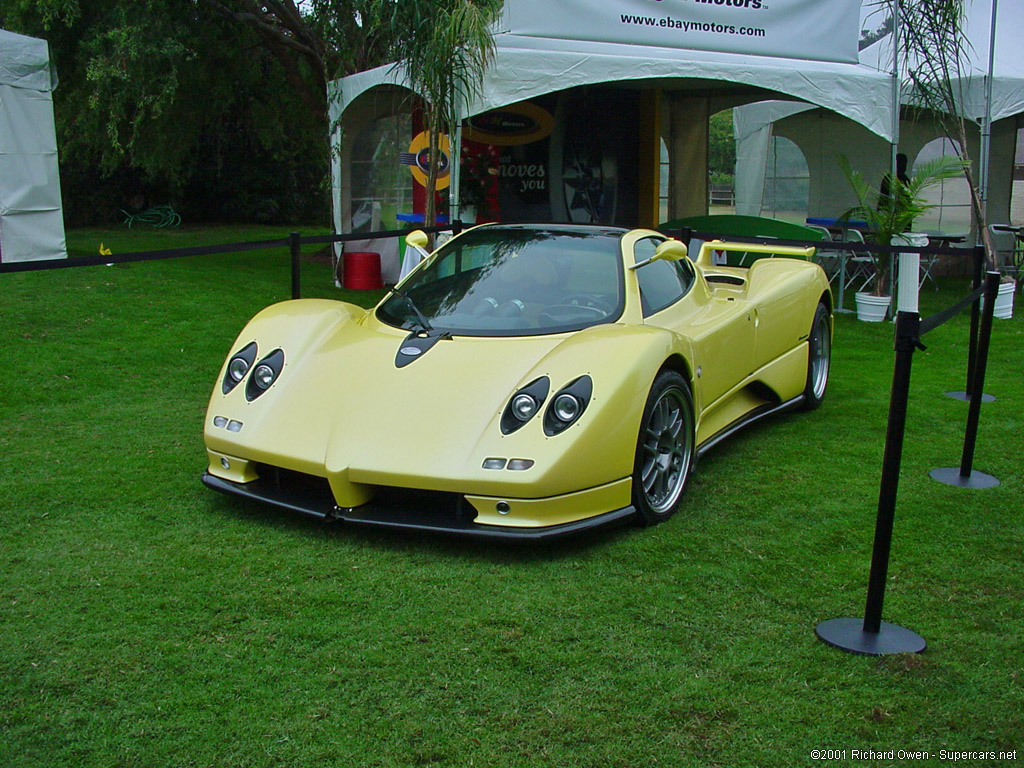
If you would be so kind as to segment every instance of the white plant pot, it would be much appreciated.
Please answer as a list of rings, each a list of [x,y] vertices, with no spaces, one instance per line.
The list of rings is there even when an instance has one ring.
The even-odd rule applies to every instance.
[[[875,296],[869,293],[863,292],[859,292],[855,294],[855,300],[858,319],[867,322],[880,322],[884,321],[888,313],[892,298],[891,296]]]
[[[1016,287],[1016,282],[1000,283],[994,303],[993,312],[993,317],[999,319],[1011,319],[1013,312],[1014,294]]]

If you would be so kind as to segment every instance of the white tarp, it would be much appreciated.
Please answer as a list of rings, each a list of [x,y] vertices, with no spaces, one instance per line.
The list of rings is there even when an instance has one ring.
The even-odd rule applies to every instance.
[[[888,142],[893,138],[893,110],[890,75],[860,64],[804,60],[805,44],[777,56],[673,48],[662,45],[558,39],[514,34],[514,21],[520,8],[536,8],[567,29],[579,23],[579,0],[505,0],[505,13],[495,33],[496,56],[486,73],[480,94],[461,111],[464,118],[558,91],[589,85],[645,81],[669,87],[684,87],[692,91],[753,88],[776,93],[781,97],[814,104],[844,115]],[[381,85],[405,86],[407,81],[401,68],[391,64],[331,82],[328,89],[332,124],[338,125],[342,114],[360,96]],[[860,14],[860,0],[817,0],[806,5],[807,12],[818,16],[805,34],[843,51],[848,42],[828,39],[835,15],[844,20],[850,12]],[[336,152],[332,156],[335,228],[342,232],[341,194],[342,169]],[[667,6],[677,13],[683,0],[642,0],[645,5],[656,9]],[[772,0],[762,5],[789,5],[788,0]],[[588,3],[590,15],[604,4]],[[712,4],[726,6],[728,0],[712,0]],[[732,13],[749,10],[736,8],[733,0]]]
[[[598,4],[590,0],[561,0],[556,4],[546,0],[522,0],[506,4],[506,31],[522,36],[617,43],[849,63],[858,62],[859,6],[846,0],[660,0],[655,5],[648,0],[605,0]]]
[[[992,23],[993,6],[996,12],[991,121],[996,121],[1024,113],[1024,47],[1019,39],[1024,26],[1024,3],[1019,0],[972,0],[966,4],[966,31],[969,57],[964,78],[956,84],[956,91],[962,93],[966,116],[980,124],[984,116]],[[772,123],[800,112],[814,109],[814,104],[795,105],[791,102],[772,101],[738,107],[733,111],[737,145],[737,213],[755,215],[760,213],[765,164],[768,153],[767,137],[771,134]],[[891,72],[893,65],[892,36],[887,33],[860,52],[860,64],[884,72]],[[891,9],[868,0],[863,1],[861,26],[866,30],[877,29],[885,25]],[[833,152],[830,146],[804,147],[805,151]],[[904,104],[911,100],[907,97],[909,82],[903,84]],[[846,154],[854,154],[852,148],[845,148]]]
[[[884,73],[859,64],[812,62],[793,57],[775,57],[713,51],[688,50],[682,55],[678,49],[650,45],[555,39],[518,35],[506,30],[510,21],[507,16],[495,37],[496,59],[486,72],[481,95],[463,110],[466,117],[552,92],[580,86],[643,80],[706,81],[709,89],[716,81],[760,88],[844,114],[885,139],[892,139],[891,78]],[[331,82],[331,118],[335,121],[358,96],[382,84],[405,85],[402,69],[389,65]],[[546,12],[568,26],[576,21],[565,14],[573,9],[573,0],[547,0],[542,4]],[[860,0],[822,0],[819,4],[823,17],[835,11],[836,4],[851,5],[859,12]],[[507,13],[514,14],[519,4],[536,4],[537,0],[506,0]]]
[[[57,149],[52,100],[53,80],[49,63],[48,47],[45,41],[0,30],[0,260],[7,262],[62,258],[67,256],[57,160]]]
[[[1024,26],[1024,3],[1019,0],[971,0],[965,4],[966,14],[965,34],[969,42],[967,66],[964,79],[955,86],[963,92],[964,115],[980,123],[985,111],[985,90],[989,61],[993,4],[996,9],[995,43],[993,67],[992,121],[1024,113],[1024,47],[1021,36]],[[892,37],[887,33],[878,41],[861,52],[860,60],[863,65],[892,72]],[[870,12],[865,0],[865,22],[868,27],[879,23],[888,10]]]

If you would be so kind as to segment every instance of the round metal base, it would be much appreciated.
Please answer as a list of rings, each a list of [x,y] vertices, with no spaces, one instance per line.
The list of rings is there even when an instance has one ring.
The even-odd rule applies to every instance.
[[[963,391],[951,391],[945,393],[948,397],[964,401],[970,401],[970,393]],[[984,403],[993,402],[996,400],[995,396],[983,393],[980,401]]]
[[[929,474],[931,478],[942,483],[968,489],[987,489],[996,487],[1000,485],[1000,481],[995,477],[979,471],[972,471],[968,477],[961,476],[959,467],[941,468],[933,469]]]
[[[926,642],[921,636],[908,629],[885,622],[880,623],[879,633],[864,632],[863,628],[864,620],[860,618],[839,618],[822,622],[815,627],[815,634],[827,644],[852,653],[875,656],[902,653],[919,653],[925,650]]]

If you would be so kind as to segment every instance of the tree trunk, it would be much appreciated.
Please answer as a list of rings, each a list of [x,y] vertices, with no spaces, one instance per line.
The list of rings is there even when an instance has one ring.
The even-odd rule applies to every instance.
[[[436,203],[437,181],[441,156],[440,145],[440,119],[436,110],[430,108],[427,113],[429,144],[429,153],[425,208],[425,219],[424,223],[426,227],[433,227],[436,223]]]

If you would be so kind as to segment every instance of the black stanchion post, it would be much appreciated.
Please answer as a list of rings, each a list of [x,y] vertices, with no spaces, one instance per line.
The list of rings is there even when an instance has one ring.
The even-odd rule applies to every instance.
[[[301,241],[300,234],[296,232],[292,232],[289,237],[291,264],[291,291],[292,299],[300,299],[300,253]]]
[[[999,272],[988,272],[986,276],[984,299],[984,309],[981,315],[974,374],[972,378],[973,388],[970,393],[970,401],[960,468],[938,468],[929,472],[932,478],[943,483],[971,489],[984,489],[998,486],[1000,481],[991,475],[973,470],[973,460],[976,444],[977,435],[991,333],[995,301],[1000,281]]]
[[[976,365],[980,314],[981,307],[979,298],[972,306],[965,393],[968,399],[974,390],[975,382],[974,374]],[[984,269],[983,265],[984,257],[982,246],[977,245],[973,253],[973,264],[972,289],[976,290],[982,286],[984,275]]]
[[[970,400],[976,385],[975,376],[977,362],[978,344],[981,309],[980,298],[972,304],[966,379],[966,386],[964,391],[955,391],[946,393],[949,397],[962,400]],[[984,249],[983,245],[976,245],[973,251],[973,262],[972,291],[978,290],[984,282]],[[992,396],[981,393],[982,402],[991,402],[996,399]]]
[[[920,346],[920,315],[916,312],[899,311],[897,315],[895,348],[896,352],[873,550],[864,619],[840,618],[821,622],[815,630],[818,637],[826,643],[851,652],[869,655],[922,652],[926,646],[924,639],[909,629],[881,621],[891,544],[907,411],[913,353]]]
[[[458,235],[462,232],[464,225],[461,219],[456,218],[452,223],[452,235],[454,236]]]

